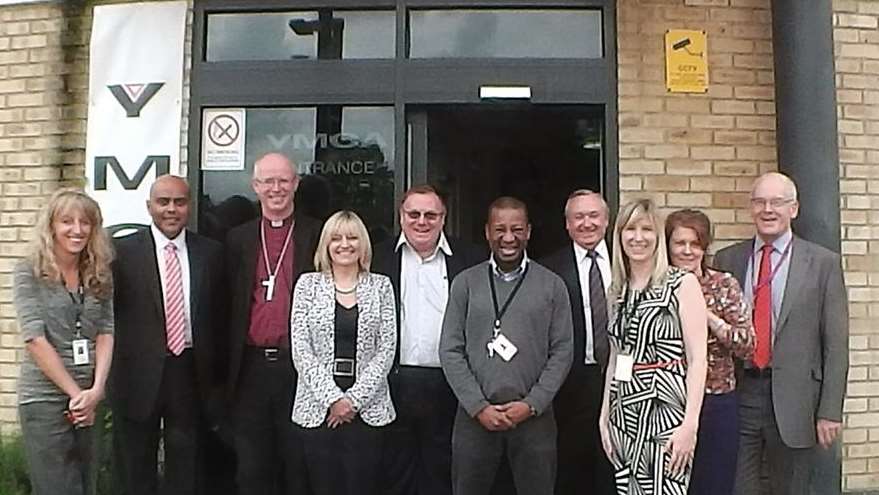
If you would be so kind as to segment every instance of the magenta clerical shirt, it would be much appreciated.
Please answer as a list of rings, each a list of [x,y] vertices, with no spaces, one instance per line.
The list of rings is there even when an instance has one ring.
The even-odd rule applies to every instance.
[[[264,347],[289,347],[290,318],[293,282],[294,238],[291,238],[276,278],[272,301],[266,301],[267,288],[262,283],[268,279],[269,269],[264,260],[262,242],[258,244],[252,299],[249,330],[247,340],[249,345]],[[288,233],[292,227],[293,216],[284,220],[281,227],[272,227],[270,221],[263,217],[261,227],[264,231],[270,268],[274,270]]]

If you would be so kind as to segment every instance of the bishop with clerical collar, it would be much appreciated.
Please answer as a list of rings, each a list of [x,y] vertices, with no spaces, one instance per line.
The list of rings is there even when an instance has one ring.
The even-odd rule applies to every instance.
[[[227,396],[237,462],[236,480],[241,493],[305,493],[305,475],[301,443],[289,419],[296,385],[296,373],[291,364],[289,345],[290,313],[293,289],[301,272],[313,271],[313,258],[321,227],[320,221],[295,212],[294,197],[300,181],[293,162],[281,153],[268,153],[254,163],[252,186],[260,203],[261,217],[230,230],[226,243],[227,283],[229,287],[229,343]]]

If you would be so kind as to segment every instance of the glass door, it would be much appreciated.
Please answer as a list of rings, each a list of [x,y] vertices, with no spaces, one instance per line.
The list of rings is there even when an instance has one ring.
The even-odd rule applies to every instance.
[[[448,234],[484,244],[484,227],[488,205],[498,196],[511,195],[523,200],[528,205],[533,229],[528,255],[538,257],[548,254],[568,241],[564,226],[563,208],[567,197],[574,189],[585,188],[602,191],[603,133],[604,118],[601,106],[593,105],[434,105],[414,107],[407,114],[410,174],[414,182],[427,181],[447,193],[449,211],[446,222]]]

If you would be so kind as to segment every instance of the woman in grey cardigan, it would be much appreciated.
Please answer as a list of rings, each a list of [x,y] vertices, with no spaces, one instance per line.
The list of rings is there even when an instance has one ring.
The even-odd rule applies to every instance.
[[[113,339],[112,284],[110,266],[112,251],[108,236],[102,228],[102,217],[98,204],[84,193],[74,189],[61,189],[53,194],[38,219],[29,257],[16,265],[14,276],[14,304],[27,352],[22,363],[18,387],[20,419],[33,494],[82,495],[94,493],[95,457],[95,410],[103,397],[112,355]]]
[[[369,272],[371,249],[368,233],[363,223],[352,211],[339,211],[326,221],[315,254],[315,267],[320,271],[301,275],[295,287],[291,323],[291,355],[299,376],[291,419],[300,427],[304,445],[309,482],[316,495],[378,494],[381,447],[381,428],[396,419],[389,392],[387,377],[394,359],[396,343],[396,319],[393,289],[387,277]]]

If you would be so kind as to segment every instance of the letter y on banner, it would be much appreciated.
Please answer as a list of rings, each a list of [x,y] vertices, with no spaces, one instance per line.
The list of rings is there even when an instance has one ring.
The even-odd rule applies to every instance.
[[[169,1],[95,6],[90,48],[89,95],[86,158],[87,190],[102,206],[106,227],[128,224],[148,224],[149,220],[145,205],[150,186],[159,174],[181,174],[180,158],[184,52],[187,6],[186,1]]]

